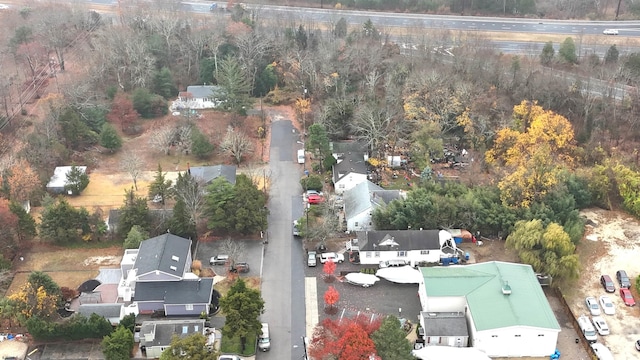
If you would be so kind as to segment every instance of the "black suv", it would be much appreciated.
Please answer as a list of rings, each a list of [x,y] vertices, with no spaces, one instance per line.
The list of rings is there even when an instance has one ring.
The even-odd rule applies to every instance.
[[[621,288],[625,288],[629,289],[631,286],[630,280],[625,270],[619,270],[616,272],[616,276],[618,283],[619,283]]]

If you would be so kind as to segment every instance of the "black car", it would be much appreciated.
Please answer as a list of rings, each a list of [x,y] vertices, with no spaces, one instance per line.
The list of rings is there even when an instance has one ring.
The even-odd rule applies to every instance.
[[[614,293],[616,289],[614,284],[612,280],[609,275],[602,275],[600,279],[601,284],[607,293]]]
[[[619,283],[621,288],[624,288],[629,289],[631,286],[630,280],[625,270],[619,270],[616,272],[616,276],[618,283]]]
[[[228,271],[235,273],[248,273],[250,270],[249,264],[245,262],[238,262],[231,266],[230,270]]]

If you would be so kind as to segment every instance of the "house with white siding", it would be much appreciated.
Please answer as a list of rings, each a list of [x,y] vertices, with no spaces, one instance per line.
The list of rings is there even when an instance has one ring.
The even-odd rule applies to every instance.
[[[372,219],[372,213],[376,208],[384,206],[394,200],[406,197],[406,192],[399,190],[386,190],[368,180],[357,185],[344,193],[344,212],[347,231],[363,231],[374,230],[374,225]]]
[[[420,317],[421,326],[425,329],[424,341],[426,346],[467,346],[477,348],[491,357],[507,358],[524,357],[548,357],[555,352],[560,326],[531,266],[522,264],[494,261],[460,266],[434,267],[420,267],[424,279],[419,284],[419,294],[422,310]],[[459,323],[461,315],[465,318],[466,327],[452,325]],[[452,318],[450,314],[460,314]]]

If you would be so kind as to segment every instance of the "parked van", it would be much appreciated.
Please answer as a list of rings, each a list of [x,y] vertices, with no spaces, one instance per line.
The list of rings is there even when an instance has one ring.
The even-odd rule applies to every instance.
[[[396,267],[400,267],[405,266],[410,264],[405,260],[398,259],[396,259],[398,260],[393,260],[381,261],[379,264],[379,268]]]
[[[269,327],[267,323],[262,323],[262,331],[260,337],[259,335],[258,343],[258,347],[261,351],[265,352],[269,350],[270,350],[270,338]]]
[[[305,150],[303,149],[299,149],[297,152],[297,160],[299,164],[304,164],[305,162]]]
[[[597,333],[591,321],[588,316],[584,315],[583,315],[578,318],[578,323],[581,330],[585,338],[589,343],[593,343],[597,341]]]

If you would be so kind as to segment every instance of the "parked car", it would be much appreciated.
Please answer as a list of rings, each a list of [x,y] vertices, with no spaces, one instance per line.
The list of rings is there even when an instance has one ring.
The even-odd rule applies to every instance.
[[[218,358],[218,360],[242,360],[239,356],[233,355],[220,355]]]
[[[592,323],[589,318],[585,315],[581,315],[577,320],[581,331],[585,338],[589,343],[597,342],[597,333]]]
[[[299,226],[298,220],[294,220],[293,223],[293,236],[300,236],[300,234],[298,224]]]
[[[605,29],[603,32],[604,35],[618,35],[619,33],[620,32],[616,29]]]
[[[621,288],[625,288],[629,289],[631,286],[630,280],[625,270],[619,270],[616,272],[616,276],[618,283],[619,283]]]
[[[258,347],[261,351],[265,352],[269,350],[270,350],[270,335],[268,323],[262,323],[261,326],[261,333],[258,339]]]
[[[614,358],[611,352],[606,346],[601,343],[592,343],[591,346],[593,350],[596,354],[598,360],[613,360]]]
[[[601,275],[600,280],[601,285],[602,285],[606,292],[610,293],[614,293],[616,289],[614,284],[612,280],[609,275]]]
[[[624,302],[626,306],[635,306],[635,301],[629,289],[625,288],[621,288],[620,291],[620,295]]]
[[[307,196],[314,195],[323,196],[323,193],[321,191],[311,190],[307,190],[306,193]]]
[[[250,271],[250,267],[248,263],[244,262],[240,262],[233,264],[230,269],[230,272],[239,273],[247,273]]]
[[[594,297],[587,297],[585,300],[587,308],[588,308],[592,316],[595,316],[600,315],[601,312],[600,307],[596,298]]]
[[[602,309],[605,314],[610,315],[614,315],[615,313],[615,307],[612,301],[609,296],[608,296],[602,295],[604,296],[600,296],[600,304]]]
[[[604,318],[600,316],[594,316],[592,319],[594,326],[598,333],[598,334],[602,336],[611,334],[608,326]]]
[[[314,251],[309,251],[307,257],[307,265],[310,267],[315,267],[317,264],[317,253]]]
[[[217,255],[215,256],[210,258],[210,265],[222,265],[226,264],[229,259],[229,256],[227,255]]]
[[[343,263],[344,261],[344,255],[335,253],[333,252],[330,252],[326,253],[322,253],[320,256],[320,262],[323,264],[329,261],[336,263]]]
[[[320,195],[312,194],[307,197],[309,205],[310,204],[319,204],[323,202],[324,202],[324,197]]]

